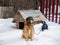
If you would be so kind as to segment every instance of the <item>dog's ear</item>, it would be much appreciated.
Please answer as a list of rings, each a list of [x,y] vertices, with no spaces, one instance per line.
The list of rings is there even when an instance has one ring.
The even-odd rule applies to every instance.
[[[30,20],[31,16],[30,16],[26,18],[26,21]]]
[[[30,20],[28,19],[30,18],[26,18],[26,21]]]
[[[32,23],[30,22],[34,21],[33,17],[30,16],[26,18],[26,20],[28,23]]]

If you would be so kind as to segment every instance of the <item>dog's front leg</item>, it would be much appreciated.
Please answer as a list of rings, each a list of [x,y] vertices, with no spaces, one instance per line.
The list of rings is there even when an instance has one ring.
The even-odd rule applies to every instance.
[[[22,37],[23,38],[25,38],[24,32],[23,30]]]
[[[34,33],[34,28],[32,26],[30,35],[31,37],[31,41],[33,39]]]
[[[24,35],[27,42],[28,40],[28,31],[27,27],[25,28],[24,29]]]
[[[27,32],[23,32],[22,35],[23,38],[27,40],[26,41],[28,40],[28,36]]]
[[[28,41],[28,33],[26,33],[26,41]]]

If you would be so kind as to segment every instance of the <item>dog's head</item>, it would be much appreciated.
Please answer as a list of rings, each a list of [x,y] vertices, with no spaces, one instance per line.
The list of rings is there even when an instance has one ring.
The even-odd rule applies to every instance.
[[[26,22],[30,24],[34,22],[34,21],[33,17],[30,16],[26,18]]]

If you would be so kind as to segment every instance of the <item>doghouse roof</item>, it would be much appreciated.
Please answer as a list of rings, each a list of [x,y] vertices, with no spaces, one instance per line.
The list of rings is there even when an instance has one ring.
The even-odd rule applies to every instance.
[[[46,21],[44,20],[48,20],[44,17],[46,16],[42,16],[44,15],[38,10],[19,10],[19,11],[23,17],[25,19],[30,16],[34,17],[38,17],[39,16],[42,20]]]

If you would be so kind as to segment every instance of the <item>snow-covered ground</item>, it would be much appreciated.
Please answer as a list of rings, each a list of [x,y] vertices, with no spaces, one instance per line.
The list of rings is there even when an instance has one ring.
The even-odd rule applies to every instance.
[[[31,41],[29,40],[29,41],[27,41],[21,37],[21,35],[23,30],[17,29],[15,28],[15,23],[12,23],[12,18],[8,18],[8,19],[0,19],[0,45],[60,45],[60,24],[56,24],[57,23],[49,22],[49,21],[46,21],[48,25],[48,30],[42,31],[40,32],[40,34],[38,34],[41,29],[41,24],[37,24],[34,26],[35,34],[34,35],[33,41]],[[37,35],[38,34],[38,35]]]
[[[15,26],[15,23],[12,23],[12,20],[13,20],[12,18],[8,18],[8,19],[0,19],[0,45],[60,45],[60,24],[56,24],[56,23],[48,21],[44,16],[42,16],[42,14],[40,12],[38,14],[36,10],[35,12],[30,10],[28,11],[27,12],[25,11],[24,15],[25,15],[24,17],[30,15],[29,13],[27,13],[28,12],[30,11],[30,12],[32,15],[37,15],[40,16],[42,20],[45,20],[48,25],[48,30],[45,30],[45,31],[41,31],[41,26],[42,26],[42,24],[36,24],[36,25],[34,25],[34,32],[35,32],[34,37],[32,41],[29,40],[29,41],[27,41],[24,39],[22,38],[22,32],[23,30],[14,28],[17,26]],[[28,14],[26,15],[26,13]],[[23,14],[22,12],[24,11],[21,12]],[[34,12],[34,13],[33,12]],[[40,32],[40,33],[39,33]],[[38,34],[39,33],[39,34]],[[38,34],[38,35],[37,34]]]

